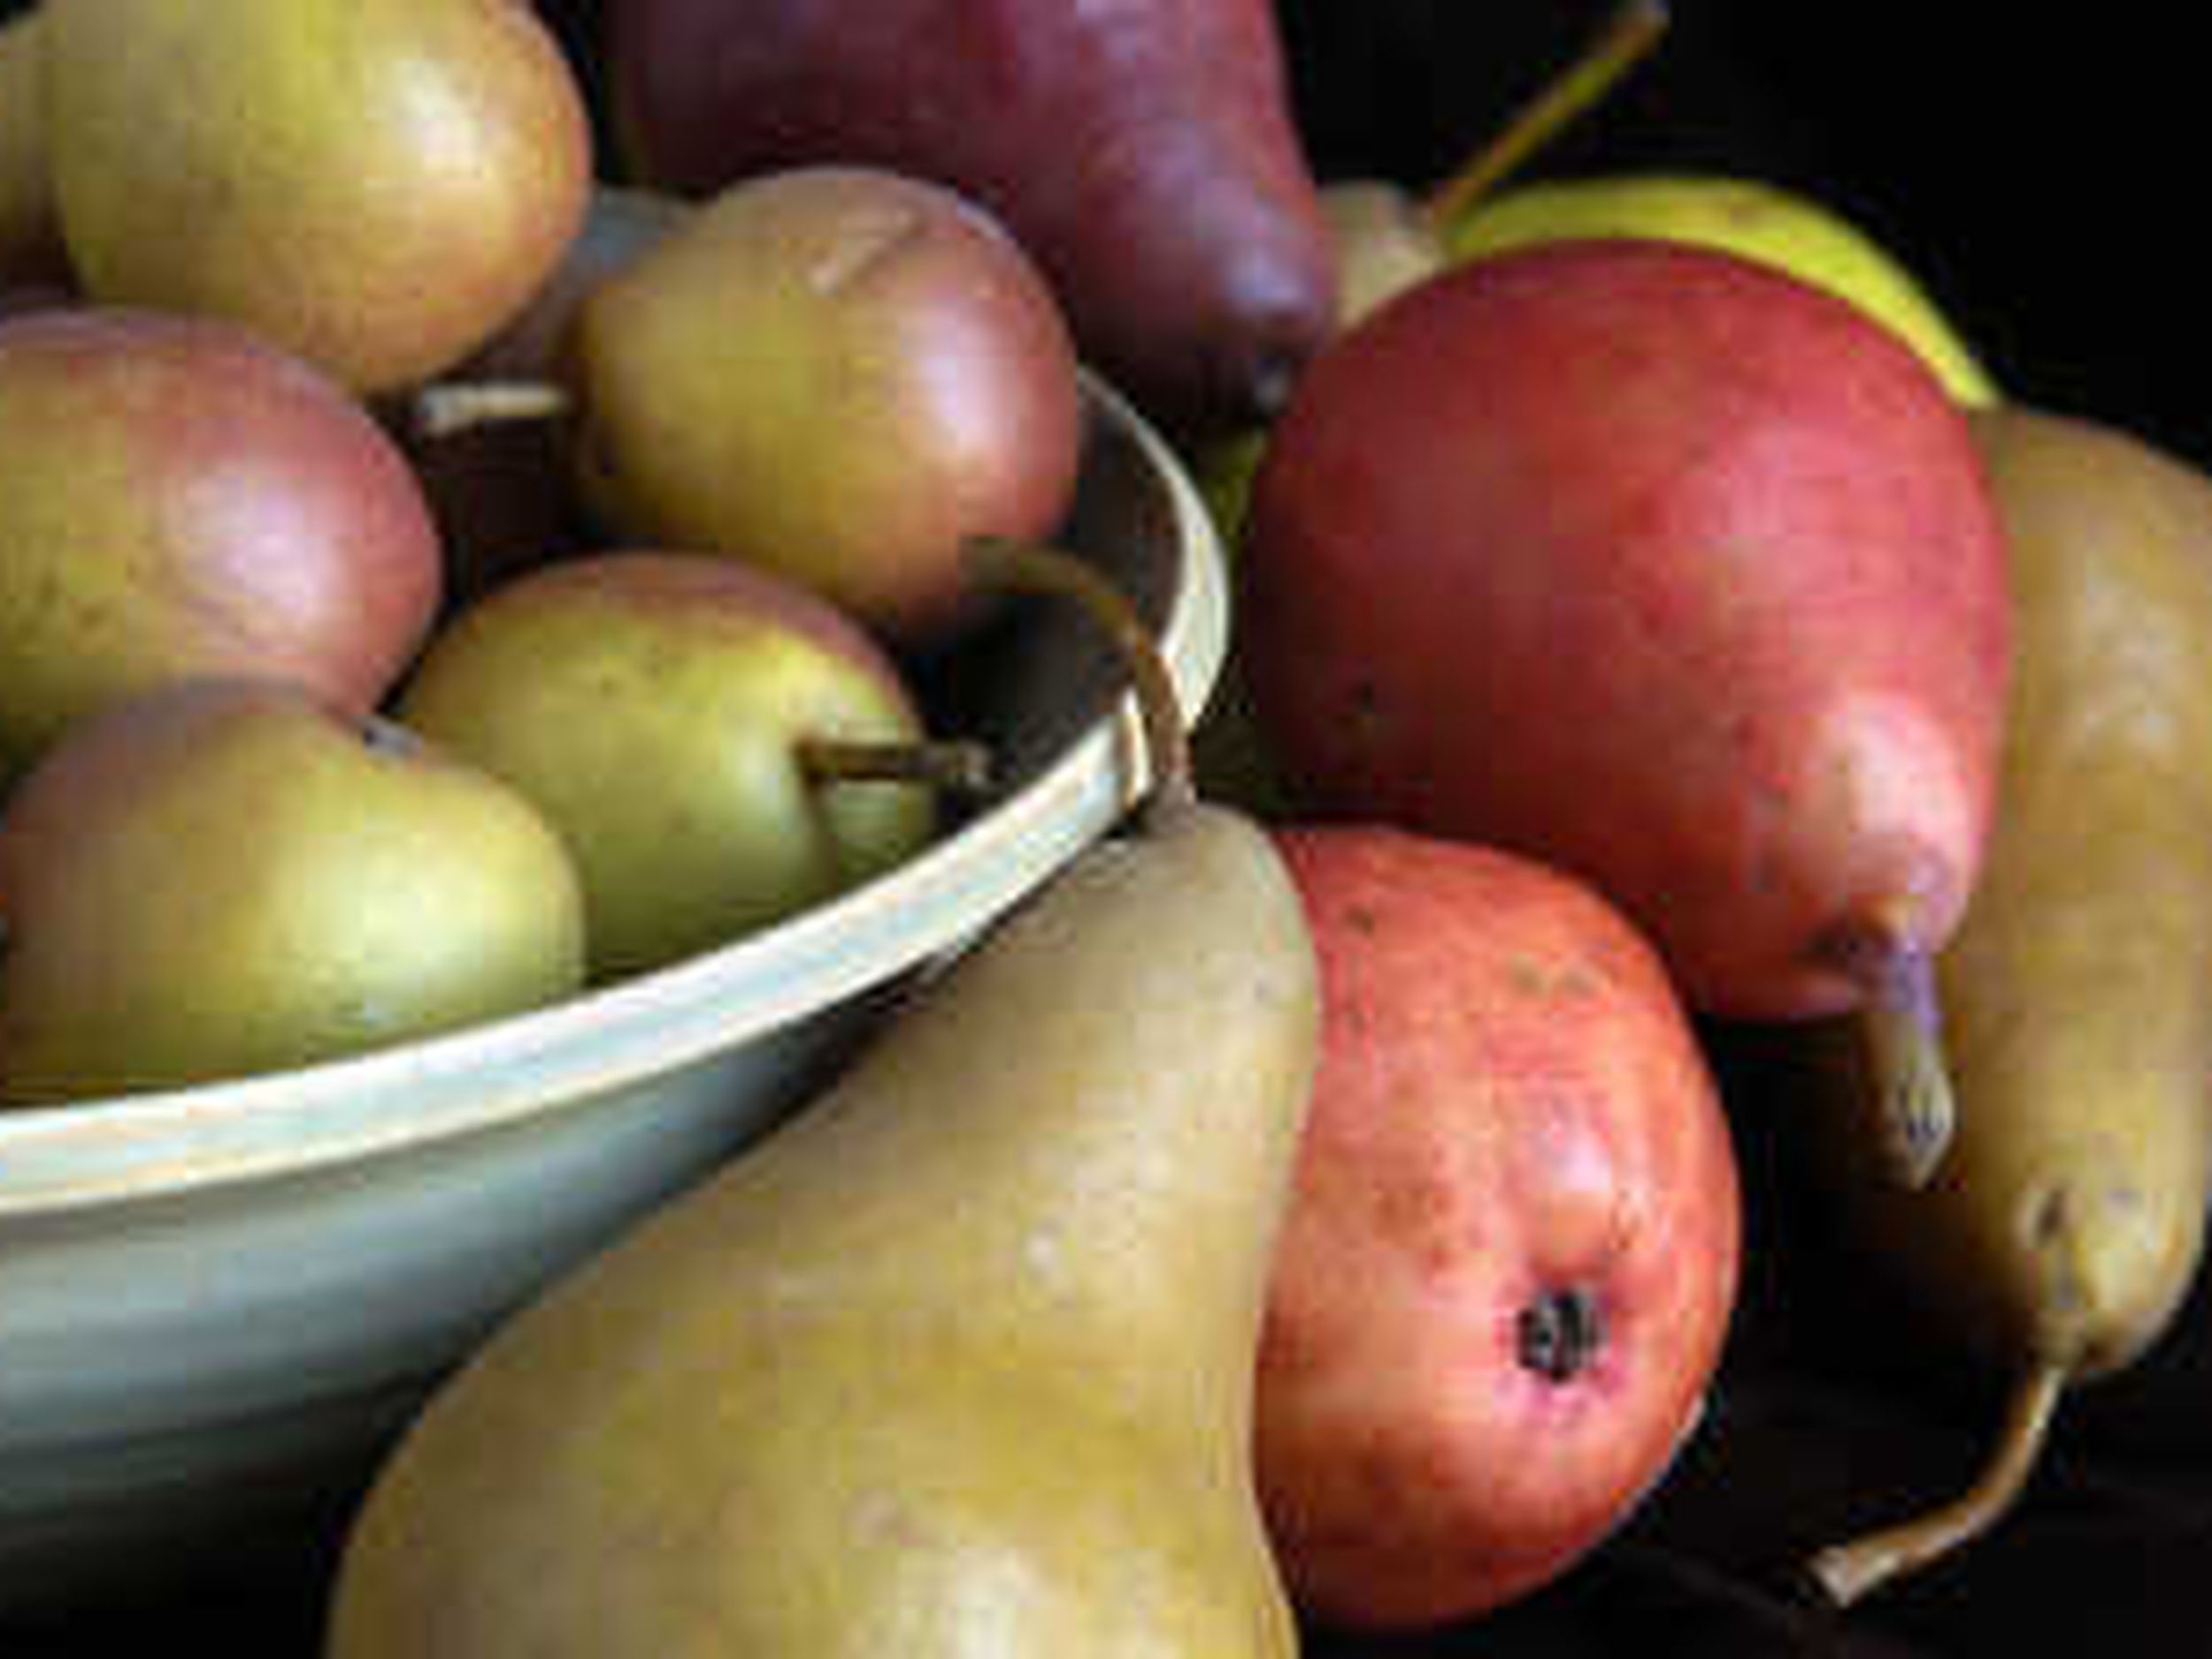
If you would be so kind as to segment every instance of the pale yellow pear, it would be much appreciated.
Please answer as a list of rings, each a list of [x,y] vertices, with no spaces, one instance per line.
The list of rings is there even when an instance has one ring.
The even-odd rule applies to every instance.
[[[1651,173],[1604,175],[1527,183],[1478,200],[1442,227],[1444,241],[1455,263],[1477,259],[1511,248],[1570,237],[1621,235],[1671,240],[1713,247],[1776,267],[1858,304],[1911,344],[1962,404],[1985,407],[2001,396],[1989,372],[1913,273],[1857,224],[1827,205],[1763,180],[1724,174]]]
[[[1925,1189],[1904,1193],[1847,1156],[1827,1159],[1851,1241],[1928,1311],[1931,1339],[2017,1378],[2014,1405],[1985,1473],[1962,1499],[1824,1552],[1815,1568],[1833,1595],[1847,1601],[1943,1555],[1994,1524],[2028,1481],[2062,1390],[2129,1364],[2164,1334],[2200,1271],[2212,1163],[2212,480],[2193,465],[2113,426],[2013,403],[1971,417],[2008,533],[2016,619],[2016,679],[1994,825],[1981,879],[1938,976],[1958,1113],[1952,1145]]]
[[[225,316],[247,324],[367,393],[411,385],[452,365],[481,345],[533,297],[580,229],[591,186],[591,134],[581,86],[549,29],[530,7],[505,0],[236,0],[180,5],[170,0],[70,0],[42,12],[46,133],[60,227],[79,280],[95,299]]]

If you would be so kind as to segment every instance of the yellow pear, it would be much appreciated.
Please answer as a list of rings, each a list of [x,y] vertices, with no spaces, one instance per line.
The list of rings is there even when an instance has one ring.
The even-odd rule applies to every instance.
[[[1961,1496],[1821,1553],[1813,1566],[1832,1596],[1847,1601],[1955,1549],[1994,1524],[2027,1483],[2063,1390],[2129,1364],[2164,1333],[2199,1271],[2212,1169],[2212,787],[2203,760],[2212,750],[2212,481],[2191,465],[2112,426],[2012,404],[1972,417],[2011,541],[2017,647],[2014,693],[1994,825],[1979,885],[1939,965],[1939,987],[1958,1113],[1953,1141],[1927,1187],[1907,1193],[1846,1156],[1824,1161],[1839,1185],[1839,1221],[1929,1315],[1932,1337],[2016,1379],[2010,1413],[1984,1474]]]
[[[72,0],[42,13],[46,128],[60,227],[81,283],[95,299],[223,315],[247,324],[368,393],[409,385],[472,353],[533,296],[577,233],[587,207],[593,157],[582,88],[547,25],[514,0],[236,0],[180,6],[167,0]]]
[[[1527,183],[1475,202],[1444,226],[1443,238],[1454,261],[1470,260],[1525,244],[1571,237],[1624,235],[1683,242],[1715,248],[1777,267],[1857,304],[1909,341],[1962,404],[1985,407],[2001,395],[1990,373],[1913,273],[1874,238],[1832,208],[1763,180],[1724,174],[1652,173],[1596,176]]]

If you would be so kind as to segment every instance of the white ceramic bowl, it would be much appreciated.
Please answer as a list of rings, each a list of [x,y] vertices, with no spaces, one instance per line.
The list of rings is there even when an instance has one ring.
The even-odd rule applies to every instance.
[[[804,1097],[914,969],[949,952],[1115,822],[1145,779],[1138,728],[1110,650],[1069,606],[1026,601],[928,694],[954,729],[986,736],[1009,770],[1007,792],[926,852],[879,880],[748,941],[541,1012],[312,1070],[103,1103],[0,1113],[0,1613],[137,1586],[342,1506],[426,1390],[502,1315],[653,1205],[736,1151]],[[1203,703],[1225,650],[1227,597],[1220,550],[1195,494],[1163,444],[1110,391],[1092,386],[1087,465],[1067,540],[1125,582],[1158,627],[1187,706]]]

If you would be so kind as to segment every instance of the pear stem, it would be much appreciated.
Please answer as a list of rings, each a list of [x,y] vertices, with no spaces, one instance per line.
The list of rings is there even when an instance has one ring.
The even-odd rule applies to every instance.
[[[1431,226],[1441,229],[1458,219],[1532,154],[1597,102],[1658,43],[1670,21],[1666,0],[1621,0],[1584,50],[1509,119],[1508,123],[1462,166],[1430,192],[1420,209]]]
[[[1884,1157],[1893,1176],[1908,1189],[1924,1187],[1939,1166],[1954,1132],[1956,1108],[1942,1045],[1932,958],[1925,950],[1902,949],[1868,958],[1863,979],[1867,996],[1860,1016],[1875,1094],[1873,1102]]]
[[[2071,1369],[2063,1363],[2045,1362],[2030,1366],[2015,1388],[1995,1448],[1982,1472],[1964,1494],[1931,1511],[1817,1552],[1807,1565],[1812,1577],[1832,1603],[1844,1608],[1879,1587],[1946,1555],[1986,1532],[2010,1509],[2024,1489],[2039,1460]]]
[[[817,735],[802,739],[797,747],[800,764],[809,780],[818,784],[887,782],[918,784],[964,796],[979,796],[989,789],[992,775],[991,756],[985,744],[971,740],[890,739],[879,740],[841,738]]]
[[[1146,811],[1151,818],[1189,808],[1197,799],[1187,725],[1172,677],[1150,630],[1128,596],[1094,566],[1072,552],[1046,545],[994,536],[972,537],[965,550],[972,576],[987,587],[1025,591],[1076,601],[1107,632],[1130,672],[1152,775]]]
[[[485,426],[560,419],[572,412],[575,401],[566,388],[549,380],[493,380],[478,381],[462,380],[427,383],[416,390],[410,400],[407,413],[411,429],[420,438],[433,441]]]
[[[1941,1035],[1941,1016],[1932,952],[1908,938],[1909,929],[1893,915],[1878,914],[1839,924],[1823,937],[1816,951],[1826,964],[1858,987],[1862,998],[1855,1019],[1870,1087],[1867,1093],[1878,1152],[1889,1175],[1908,1190],[1924,1187],[1939,1166],[1954,1133],[1956,1108]]]

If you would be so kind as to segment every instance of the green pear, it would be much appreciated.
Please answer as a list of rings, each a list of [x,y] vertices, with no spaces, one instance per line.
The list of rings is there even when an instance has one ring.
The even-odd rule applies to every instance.
[[[934,791],[913,781],[826,779],[817,774],[828,741],[913,747],[921,738],[921,718],[894,664],[866,632],[815,594],[762,571],[703,555],[618,550],[559,560],[503,584],[461,612],[434,636],[398,705],[405,723],[505,780],[537,803],[574,849],[586,888],[594,978],[621,978],[728,941],[849,888],[902,861],[933,838],[939,818]]]
[[[566,849],[526,801],[487,775],[443,757],[391,724],[338,713],[296,687],[269,680],[204,679],[170,682],[75,724],[13,792],[1,826],[0,1104],[85,1099],[268,1072],[352,1055],[550,1002],[581,983],[583,910]]]
[[[1913,273],[1875,239],[1835,209],[1763,180],[1722,174],[1654,173],[1621,174],[1528,183],[1486,198],[1447,223],[1443,234],[1454,262],[1467,261],[1532,242],[1601,235],[1649,237],[1709,246],[1768,265],[1852,301],[1912,344],[1960,403],[1975,408],[1996,403],[2000,392],[1989,373]]]
[[[35,11],[0,22],[0,284],[60,282],[67,278],[68,264],[54,209],[44,129],[40,55],[44,27]]]
[[[96,299],[225,315],[247,323],[366,392],[411,384],[459,361],[529,299],[579,229],[592,174],[591,134],[582,89],[558,42],[531,7],[505,0],[235,0],[182,6],[165,0],[72,0],[47,9],[44,85],[53,185],[64,238],[82,285]]]
[[[1259,1317],[1311,1081],[1318,1025],[1317,972],[1299,899],[1267,837],[1240,814],[1195,800],[1157,665],[1147,678],[1157,789],[1134,832],[1095,843],[918,992],[837,1083],[764,1142],[665,1207],[502,1329],[431,1402],[377,1478],[344,1546],[330,1626],[330,1659],[740,1654],[750,1659],[942,1659],[980,1655],[1290,1659],[1298,1641],[1254,1495],[1250,1447]]]

